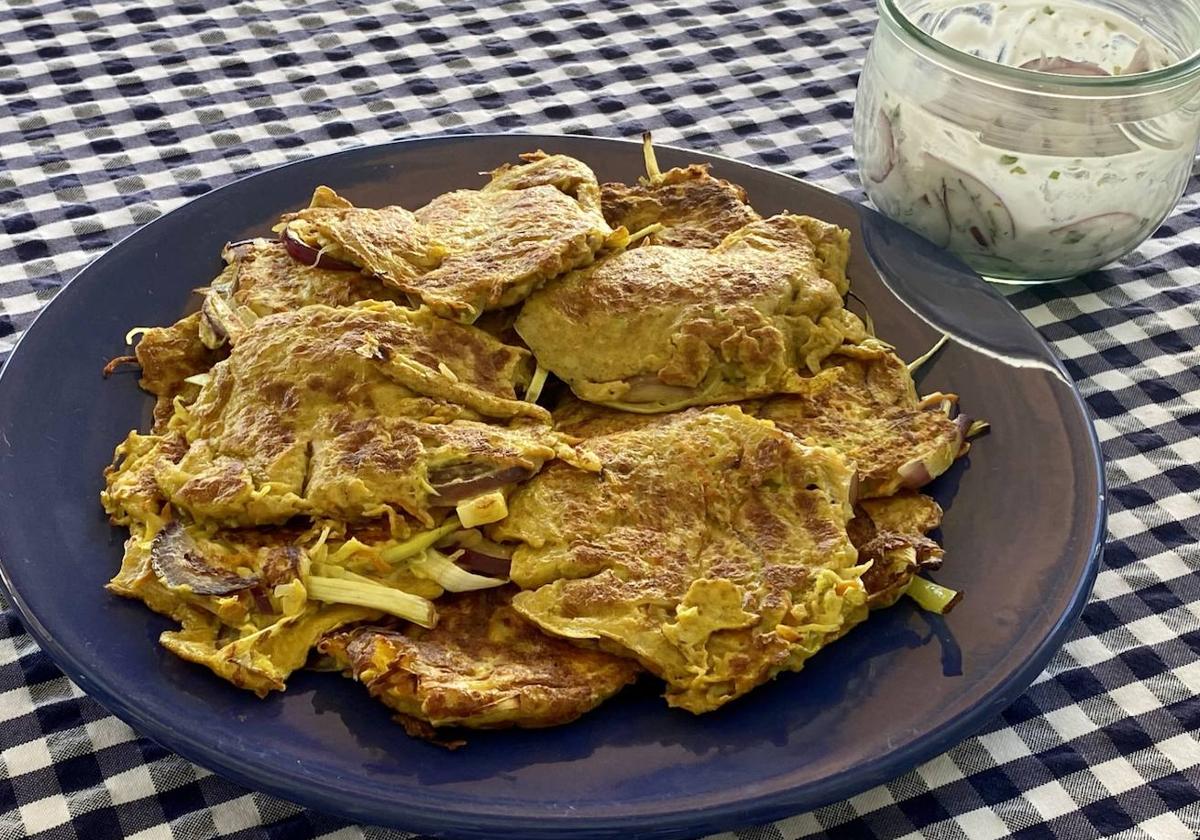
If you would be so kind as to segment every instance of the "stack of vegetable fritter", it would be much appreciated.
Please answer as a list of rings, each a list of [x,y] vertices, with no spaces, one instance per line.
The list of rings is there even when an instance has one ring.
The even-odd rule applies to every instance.
[[[282,216],[274,237],[229,244],[223,253],[227,266],[203,292],[202,307],[172,326],[134,329],[143,387],[158,397],[151,433],[134,432],[119,446],[101,498],[114,523],[130,529],[123,566],[108,587],[178,621],[160,640],[169,650],[261,695],[284,688],[289,673],[306,665],[344,670],[395,711],[410,733],[440,741],[436,727],[550,726],[573,720],[647,672],[665,682],[667,703],[698,713],[715,709],[805,660],[905,592],[941,611],[954,595],[915,575],[941,562],[941,548],[929,538],[942,510],[917,489],[947,469],[981,427],[953,415],[953,395],[917,396],[908,367],[846,307],[848,232],[825,222],[786,213],[763,219],[743,191],[697,165],[661,173],[647,140],[647,175],[636,184],[600,184],[583,161],[537,152],[496,170],[482,189],[448,192],[420,208],[359,208],[322,185],[308,207]]]

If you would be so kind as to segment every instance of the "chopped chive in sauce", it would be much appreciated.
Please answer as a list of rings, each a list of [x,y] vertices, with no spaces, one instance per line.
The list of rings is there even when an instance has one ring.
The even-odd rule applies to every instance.
[[[1062,173],[1058,170],[1054,170],[1050,172],[1049,177],[1052,180],[1058,180]]]
[[[1012,165],[1017,163],[1019,159],[1015,156],[1006,154],[1000,157],[1000,162],[1004,165]]]
[[[1027,174],[1027,171],[1023,167],[1018,165],[1010,169],[1010,173],[1020,175]]]

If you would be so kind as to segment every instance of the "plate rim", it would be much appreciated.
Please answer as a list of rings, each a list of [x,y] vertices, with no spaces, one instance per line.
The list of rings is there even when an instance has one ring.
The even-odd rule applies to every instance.
[[[636,828],[666,833],[769,822],[842,800],[904,773],[979,732],[980,728],[1023,694],[1061,646],[1089,602],[1107,535],[1108,497],[1105,461],[1091,410],[1050,343],[1030,324],[1040,350],[1069,386],[1073,402],[1085,427],[1098,496],[1086,563],[1065,610],[1025,661],[977,703],[944,723],[936,732],[870,761],[871,780],[862,780],[862,765],[853,766],[799,788],[775,791],[686,810],[672,809],[660,803],[647,812],[593,816],[573,816],[569,812],[529,814],[496,802],[489,809],[448,811],[418,796],[397,804],[387,815],[371,807],[357,807],[332,789],[313,787],[311,777],[280,767],[260,769],[228,759],[225,753],[178,733],[169,722],[146,717],[79,656],[62,646],[13,585],[5,557],[0,552],[0,592],[18,613],[24,628],[60,670],[89,696],[144,737],[148,737],[185,758],[247,788],[351,820],[392,825],[411,831],[483,836],[482,832],[517,832],[529,839],[561,836],[562,831],[616,833]],[[362,145],[288,161],[250,172],[183,203],[130,232],[80,268],[38,312],[12,348],[0,371],[0,386],[30,333],[75,283],[135,236],[140,236],[171,215],[248,180],[310,162],[400,147],[470,141],[481,138],[521,138],[548,144],[569,140],[638,147],[641,142],[635,139],[543,132],[484,132],[455,131]],[[862,213],[881,214],[824,186],[775,169],[706,150],[656,143],[656,147],[703,159],[729,162],[793,181],[805,188],[819,190]],[[994,295],[1000,295],[962,263],[961,270]]]

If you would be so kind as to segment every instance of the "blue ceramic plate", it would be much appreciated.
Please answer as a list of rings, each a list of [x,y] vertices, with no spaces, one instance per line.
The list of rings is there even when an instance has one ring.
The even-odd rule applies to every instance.
[[[602,180],[630,180],[640,175],[640,148],[624,141],[548,136],[453,136],[357,149],[272,169],[214,191],[140,229],[82,271],[37,318],[0,375],[0,554],[3,588],[37,641],[80,687],[143,734],[233,780],[342,817],[414,830],[484,838],[687,836],[778,818],[851,795],[894,777],[969,736],[1024,691],[1062,642],[1086,601],[1097,567],[1105,520],[1101,459],[1088,414],[1055,356],[1025,320],[960,262],[877,214],[791,178],[729,160],[663,148],[663,166],[710,160],[719,175],[745,185],[756,208],[765,214],[789,209],[835,222],[853,231],[853,287],[870,308],[879,331],[908,359],[927,349],[943,330],[956,339],[923,372],[923,390],[957,391],[969,414],[991,420],[994,431],[932,489],[947,511],[941,535],[948,557],[938,580],[967,593],[964,602],[943,622],[903,604],[875,615],[797,674],[790,674],[715,713],[699,717],[667,708],[647,680],[573,725],[550,730],[481,733],[455,753],[408,738],[358,685],[332,674],[297,673],[285,694],[259,700],[168,654],[155,641],[168,624],[140,604],[108,595],[101,587],[119,565],[124,533],[108,525],[96,497],[115,445],[131,428],[148,426],[152,399],[137,389],[135,372],[102,379],[104,362],[123,351],[123,335],[133,325],[168,324],[196,304],[188,294],[218,273],[221,244],[266,232],[281,211],[304,205],[315,185],[327,183],[359,204],[418,206],[442,191],[479,185],[478,173],[535,148],[574,155],[591,164]]]

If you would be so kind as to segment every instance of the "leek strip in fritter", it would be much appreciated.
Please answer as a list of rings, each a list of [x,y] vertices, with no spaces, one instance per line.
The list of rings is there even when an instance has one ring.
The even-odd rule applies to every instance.
[[[645,166],[648,178],[653,183],[661,180],[662,174],[656,159],[650,132],[644,132],[642,136],[643,144],[643,153]]]
[[[431,628],[436,624],[436,611],[432,602],[419,596],[381,585],[340,578],[310,576],[305,583],[310,598],[325,602],[355,605],[379,610],[405,619],[424,627]]]
[[[664,229],[664,224],[656,222],[630,234],[625,246],[627,248],[642,239]]]
[[[949,340],[949,335],[944,334],[941,338],[931,349],[924,354],[908,364],[908,372],[912,374],[935,355]]]
[[[503,493],[498,490],[465,500],[457,505],[456,512],[459,520],[464,528],[473,528],[503,520],[508,514],[507,502]]]
[[[549,371],[538,364],[532,377],[524,397],[525,400],[532,403],[536,403],[540,396],[548,377]]]
[[[131,329],[125,334],[125,343],[130,346],[134,345],[135,340],[145,333],[152,329],[151,327],[138,326]]]
[[[965,438],[969,440],[982,434],[990,430],[990,423],[983,420],[976,420],[971,423],[966,432]]]
[[[432,530],[424,532],[396,545],[383,550],[380,555],[385,562],[392,563],[408,558],[421,552],[430,547],[439,540],[462,527],[457,517],[453,515],[441,526]]]
[[[422,558],[411,563],[409,569],[413,574],[433,581],[449,592],[466,592],[496,587],[506,584],[506,580],[479,575],[467,571],[456,564],[448,557],[433,549],[425,550]]]
[[[962,596],[960,592],[941,586],[921,577],[914,577],[906,590],[906,594],[914,600],[922,608],[928,611],[939,614],[946,614],[961,600]]]

